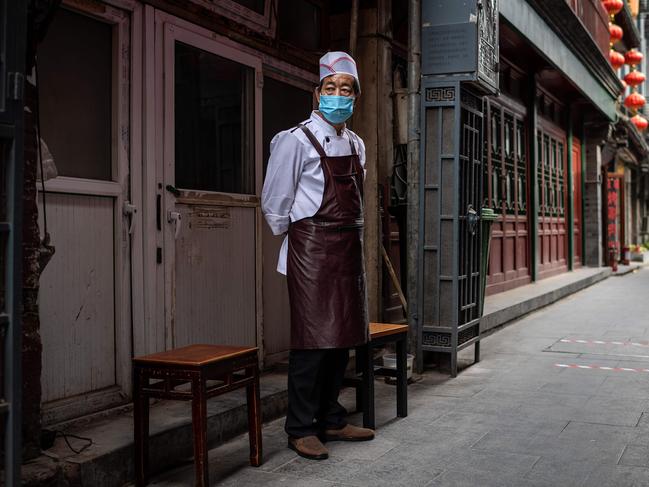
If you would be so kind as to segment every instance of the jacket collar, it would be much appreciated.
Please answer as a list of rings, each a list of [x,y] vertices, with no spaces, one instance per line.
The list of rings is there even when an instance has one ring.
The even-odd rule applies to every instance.
[[[336,129],[330,124],[321,117],[316,111],[312,111],[310,119],[313,123],[317,125],[318,130],[322,132],[326,136],[334,137],[338,136]],[[341,132],[341,137],[346,131],[346,125]]]

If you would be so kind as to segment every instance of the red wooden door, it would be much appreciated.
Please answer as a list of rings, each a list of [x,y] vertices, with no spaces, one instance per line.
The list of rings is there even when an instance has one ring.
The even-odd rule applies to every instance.
[[[511,289],[530,282],[528,218],[528,182],[527,132],[525,121],[526,110],[524,106],[502,94],[497,100],[489,99],[487,103],[485,157],[483,186],[484,196],[484,205],[493,209],[498,215],[498,219],[493,223],[486,294],[492,294]]]
[[[538,277],[543,278],[558,274],[567,270],[566,185],[566,139],[565,132],[552,123],[539,118],[539,129],[537,133],[538,153],[537,182],[537,192],[539,197],[538,220],[537,260],[538,266]]]
[[[582,183],[581,144],[578,139],[573,138],[572,155],[573,176],[572,180],[573,188],[573,211],[574,233],[574,241],[573,245],[574,253],[573,268],[581,266],[583,249],[582,248],[583,223],[582,208]]]

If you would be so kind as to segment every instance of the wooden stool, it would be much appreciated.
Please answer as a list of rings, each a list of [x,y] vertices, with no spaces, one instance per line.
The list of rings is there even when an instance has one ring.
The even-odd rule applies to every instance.
[[[136,485],[140,487],[148,484],[149,397],[192,401],[192,423],[194,440],[195,486],[208,487],[207,408],[207,399],[244,387],[247,391],[248,420],[250,444],[250,464],[258,467],[262,460],[261,416],[258,359],[258,348],[209,345],[193,345],[164,352],[133,358],[133,385]],[[191,384],[190,389],[178,390],[178,386],[187,383]],[[206,386],[208,381],[220,381],[214,385]]]
[[[364,346],[356,348],[356,365],[357,377],[345,379],[345,385],[356,387],[356,398],[357,410],[363,410],[363,427],[375,429],[374,378],[377,375],[396,377],[397,389],[396,408],[398,417],[407,417],[407,343],[408,325],[370,323],[370,341]],[[388,343],[396,343],[396,369],[381,367],[375,367],[373,357],[373,350]]]

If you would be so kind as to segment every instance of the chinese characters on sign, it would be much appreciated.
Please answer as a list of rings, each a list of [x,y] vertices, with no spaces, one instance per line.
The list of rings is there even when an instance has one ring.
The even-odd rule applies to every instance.
[[[607,234],[608,248],[619,251],[619,242],[617,234],[618,204],[618,198],[620,179],[616,177],[609,177],[607,185]]]

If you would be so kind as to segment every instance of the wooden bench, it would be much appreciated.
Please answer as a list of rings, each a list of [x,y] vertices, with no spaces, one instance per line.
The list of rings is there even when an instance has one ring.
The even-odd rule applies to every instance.
[[[136,485],[140,487],[148,483],[149,398],[184,400],[192,402],[192,422],[194,441],[195,486],[208,487],[207,399],[244,387],[247,389],[247,399],[251,465],[259,466],[262,461],[261,415],[258,358],[258,348],[209,345],[193,345],[164,352],[133,358],[133,383]],[[178,389],[181,385],[190,383],[190,388]],[[218,381],[208,385],[207,381]]]
[[[374,379],[376,375],[396,377],[397,387],[396,409],[398,417],[407,417],[407,347],[408,325],[374,323],[370,323],[370,341],[364,346],[356,348],[356,377],[346,378],[344,384],[356,388],[356,402],[357,410],[361,410],[363,414],[363,427],[375,429]],[[383,346],[388,343],[396,343],[396,351],[397,359],[396,369],[374,366],[373,349]]]

